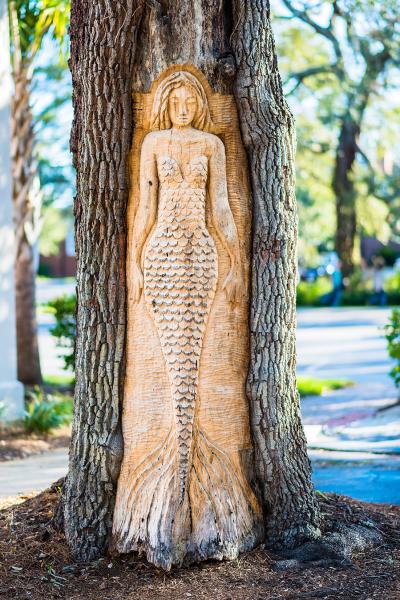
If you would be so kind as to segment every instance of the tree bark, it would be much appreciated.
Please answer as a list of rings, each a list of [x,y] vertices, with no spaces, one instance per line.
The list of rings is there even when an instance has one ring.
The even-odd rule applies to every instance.
[[[336,152],[333,186],[336,200],[336,225],[335,248],[341,263],[341,272],[344,277],[348,277],[352,272],[354,268],[354,261],[353,257],[357,227],[356,210],[356,201],[357,195],[352,174],[358,147],[358,140],[360,129],[359,125],[347,113],[342,120],[338,146]]]
[[[77,252],[77,327],[75,409],[69,471],[65,487],[65,529],[67,539],[75,555],[82,560],[90,560],[104,553],[110,532],[115,496],[115,488],[123,452],[120,422],[120,405],[124,368],[124,348],[126,319],[125,296],[125,269],[126,213],[129,185],[126,166],[132,136],[132,112],[131,89],[133,61],[135,56],[137,31],[142,11],[142,2],[127,2],[111,3],[105,0],[94,3],[87,0],[73,2],[71,10],[71,55],[70,64],[73,81],[74,120],[71,136],[71,148],[77,173],[77,194],[75,200],[75,229]]]
[[[363,76],[356,89],[350,92],[346,99],[347,109],[341,117],[339,139],[336,151],[335,162],[332,185],[335,194],[336,204],[336,225],[335,248],[340,260],[342,275],[347,278],[354,271],[354,250],[357,231],[357,209],[356,205],[357,195],[353,173],[354,166],[357,155],[360,151],[358,143],[364,116],[371,95],[376,87],[379,76],[383,73],[391,55],[386,47],[378,54],[374,55],[367,51],[363,56],[366,63],[366,68]]]
[[[295,369],[296,212],[294,190],[292,117],[283,99],[269,19],[269,3],[210,0],[149,2],[90,3],[75,0],[72,4],[71,27],[71,69],[73,78],[75,116],[71,142],[77,174],[77,194],[75,205],[78,266],[77,375],[74,422],[69,471],[64,494],[66,536],[76,558],[93,559],[106,551],[110,533],[116,485],[123,451],[120,420],[123,379],[126,316],[125,283],[126,210],[129,184],[127,175],[132,129],[131,91],[147,92],[153,80],[171,64],[190,63],[201,69],[215,92],[236,94],[244,140],[250,164],[254,217],[254,246],[251,321],[251,363],[248,387],[259,485],[262,492],[269,543],[289,547],[318,535],[318,511],[310,480],[310,468],[300,418]]]
[[[255,464],[264,504],[267,541],[270,545],[291,547],[319,535],[319,512],[311,481],[311,471],[306,449],[306,442],[300,418],[299,398],[296,383],[296,328],[295,301],[297,278],[297,215],[294,172],[295,133],[292,116],[283,96],[270,20],[269,2],[242,2],[235,0],[234,5],[236,27],[232,36],[233,48],[237,63],[235,89],[244,143],[248,154],[253,200],[253,229],[252,294],[250,317],[251,349],[248,385],[255,450]]]
[[[23,67],[19,68],[14,66],[13,75],[15,88],[12,104],[12,117],[11,121],[12,139],[12,165],[14,218],[16,237],[15,275],[16,295],[17,362],[18,372],[18,379],[25,384],[40,384],[42,380],[38,344],[36,314],[36,305],[34,255],[33,247],[28,235],[27,228],[31,225],[32,217],[32,207],[30,203],[30,194],[34,176],[33,161],[33,147],[34,139],[32,115],[29,103],[30,95],[30,82],[26,72]]]

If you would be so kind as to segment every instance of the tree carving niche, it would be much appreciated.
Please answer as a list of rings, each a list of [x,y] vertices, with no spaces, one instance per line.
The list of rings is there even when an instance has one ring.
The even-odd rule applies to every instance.
[[[246,166],[233,98],[213,93],[201,73],[190,64],[167,69],[153,85],[150,94],[135,95],[136,130],[132,158],[132,184],[129,210],[127,268],[128,302],[127,361],[123,406],[124,457],[118,485],[113,530],[113,545],[119,552],[144,551],[150,561],[165,568],[186,559],[233,558],[241,551],[252,548],[261,538],[263,528],[260,505],[251,486],[251,459],[252,449],[245,384],[248,367],[248,294],[250,213]]]

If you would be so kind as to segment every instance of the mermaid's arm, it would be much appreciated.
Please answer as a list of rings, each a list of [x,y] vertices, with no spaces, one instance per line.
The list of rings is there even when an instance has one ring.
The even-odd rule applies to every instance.
[[[224,282],[223,287],[226,291],[229,300],[233,301],[237,300],[241,285],[241,271],[239,239],[237,230],[229,203],[226,176],[226,162],[224,145],[220,139],[217,137],[210,156],[209,192],[211,201],[212,218],[213,224],[222,242],[230,257],[230,270]]]
[[[131,285],[133,300],[135,302],[139,301],[142,288],[143,288],[143,277],[141,265],[142,254],[144,245],[156,219],[157,209],[158,185],[157,167],[154,152],[154,143],[153,136],[147,135],[142,144],[140,159],[139,198],[139,205],[135,216],[132,235],[131,256],[132,273],[131,274]]]

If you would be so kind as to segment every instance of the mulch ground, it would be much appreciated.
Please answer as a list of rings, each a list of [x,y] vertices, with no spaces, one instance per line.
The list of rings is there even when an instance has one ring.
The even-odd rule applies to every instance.
[[[278,572],[274,570],[275,556],[261,548],[232,562],[210,562],[165,573],[149,565],[138,557],[130,555],[116,559],[107,558],[88,564],[76,564],[71,559],[63,535],[52,528],[50,522],[58,497],[59,485],[39,495],[0,511],[0,599],[14,599],[45,600],[54,598],[96,600],[185,600],[189,599],[226,600],[305,600],[309,599],[368,600],[400,600],[400,507],[365,503],[335,495],[321,496],[320,501],[326,522],[340,520],[349,523],[373,523],[383,535],[383,544],[355,556],[351,565],[325,568],[315,567],[303,570]]]
[[[21,427],[9,428],[0,430],[0,462],[3,462],[18,459],[25,458],[58,448],[68,448],[70,439],[70,426],[63,426],[50,434],[44,435],[27,434]]]

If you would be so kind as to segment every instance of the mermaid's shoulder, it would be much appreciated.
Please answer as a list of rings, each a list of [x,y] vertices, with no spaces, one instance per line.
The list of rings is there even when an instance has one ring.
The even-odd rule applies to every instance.
[[[162,135],[164,131],[152,131],[148,133],[144,136],[143,142],[143,146],[147,146],[148,148],[153,147],[165,136]]]
[[[208,148],[211,153],[217,152],[219,153],[224,152],[224,145],[220,137],[212,133],[204,132],[203,131],[204,139],[206,140]]]

